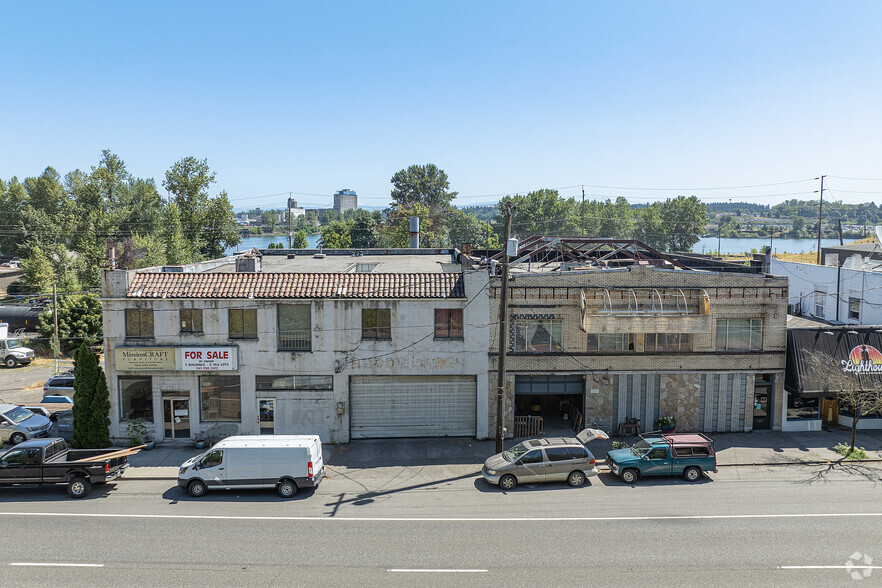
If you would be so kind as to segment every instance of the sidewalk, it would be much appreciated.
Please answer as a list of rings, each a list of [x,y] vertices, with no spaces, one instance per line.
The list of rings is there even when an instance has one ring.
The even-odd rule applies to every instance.
[[[467,466],[477,473],[487,457],[495,453],[495,442],[460,438],[422,438],[406,439],[359,440],[337,445],[325,444],[323,450],[326,464],[338,471],[433,466],[450,466],[457,469]],[[824,463],[838,460],[842,457],[833,450],[835,444],[850,441],[850,429],[839,428],[831,432],[798,432],[758,431],[750,433],[730,433],[713,435],[719,467]],[[132,479],[176,479],[179,464],[202,452],[189,445],[161,445],[151,451],[143,451],[129,459],[130,466],[125,477]],[[882,430],[858,431],[856,445],[865,448],[871,459],[882,460]],[[596,440],[588,446],[600,462],[612,447],[612,440]],[[506,440],[504,447],[511,447],[518,440]],[[632,437],[618,440],[633,443],[637,437]]]

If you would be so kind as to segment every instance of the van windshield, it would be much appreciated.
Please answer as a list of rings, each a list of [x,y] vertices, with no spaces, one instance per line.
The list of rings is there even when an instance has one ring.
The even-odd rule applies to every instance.
[[[641,440],[633,445],[631,448],[632,452],[639,457],[641,457],[645,454],[651,449],[652,445],[645,440]]]
[[[6,418],[10,419],[13,423],[18,424],[22,422],[30,417],[34,416],[34,413],[22,407],[16,407],[5,413]]]
[[[507,450],[502,453],[503,458],[507,461],[512,462],[516,461],[519,457],[528,451],[528,448],[522,443],[520,443]]]

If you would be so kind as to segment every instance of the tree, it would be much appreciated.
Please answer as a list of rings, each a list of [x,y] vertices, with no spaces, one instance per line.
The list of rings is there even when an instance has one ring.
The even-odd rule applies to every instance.
[[[462,243],[469,242],[476,248],[490,248],[490,243],[495,240],[496,246],[498,246],[498,237],[489,223],[480,220],[472,214],[452,208],[448,219],[449,242],[452,247],[460,247]]]
[[[241,241],[232,206],[229,201],[227,191],[223,191],[217,196],[209,201],[205,217],[205,227],[202,240],[205,244],[202,252],[207,258],[212,259],[224,257],[226,248],[238,245]]]
[[[69,354],[83,344],[94,346],[100,344],[103,338],[102,313],[100,300],[97,295],[89,294],[83,295],[67,295],[58,297],[58,328],[61,350],[64,354]],[[49,339],[54,335],[53,308],[48,308],[39,316],[39,321],[36,328],[42,337]]]
[[[169,202],[166,206],[165,216],[166,222],[164,229],[159,236],[164,245],[165,253],[165,263],[176,265],[184,264],[196,261],[196,258],[191,241],[185,238],[183,231],[183,226],[179,212],[178,205],[174,202]]]
[[[293,238],[292,243],[292,248],[299,249],[303,249],[308,248],[308,244],[307,235],[306,231],[302,230],[296,232]]]
[[[572,236],[578,234],[578,226],[577,211],[574,198],[567,199],[561,198],[557,190],[549,189],[541,189],[529,193],[525,196],[519,195],[503,198],[502,202],[515,201],[515,209],[512,215],[512,236],[522,239],[534,235]]]
[[[39,246],[35,246],[28,257],[22,261],[21,265],[23,273],[23,281],[34,289],[35,292],[46,293],[51,292],[51,287],[55,277],[51,262],[48,257]]]
[[[672,251],[689,251],[699,240],[704,233],[707,222],[707,208],[696,196],[687,197],[679,196],[674,199],[668,199],[662,204],[661,215],[665,227],[668,229],[667,250]]]
[[[185,233],[189,239],[199,238],[203,231],[205,216],[209,198],[208,189],[216,180],[216,174],[211,171],[206,159],[198,160],[192,156],[187,156],[174,163],[170,169],[166,171],[163,187],[173,195],[180,212]]]
[[[380,238],[377,219],[373,214],[365,210],[359,209],[354,214],[348,222],[350,223],[351,246],[354,248],[365,249],[376,248],[380,246]]]
[[[656,249],[663,249],[667,241],[667,232],[661,216],[661,203],[655,202],[650,205],[636,211],[636,220],[635,224],[634,237],[638,240]]]
[[[863,416],[870,415],[882,416],[882,384],[875,372],[868,372],[860,370],[861,365],[870,361],[864,360],[856,365],[850,360],[841,362],[824,353],[820,352],[806,352],[806,371],[818,385],[819,389],[836,396],[841,405],[845,405],[852,413],[850,453],[854,451],[856,434],[858,423]]]
[[[412,165],[395,173],[391,179],[393,187],[391,192],[393,212],[399,217],[395,220],[399,222],[402,213],[418,205],[424,207],[433,226],[432,239],[423,240],[421,227],[421,241],[430,246],[441,246],[446,232],[446,216],[457,193],[449,190],[449,182],[447,174],[435,165],[430,163],[423,165]],[[421,224],[425,221],[421,218]]]
[[[74,381],[73,430],[70,446],[74,448],[102,448],[111,446],[109,435],[110,417],[109,419],[110,406],[109,393],[104,372],[99,366],[97,356],[85,342],[77,350],[75,356]]]
[[[351,231],[351,225],[343,221],[334,221],[322,227],[320,242],[323,248],[340,249],[346,249],[350,248],[352,243]]]
[[[388,223],[382,230],[384,240],[388,246],[395,248],[408,248],[410,244],[410,217],[416,217],[420,218],[420,226],[419,243],[420,247],[430,247],[443,241],[443,237],[439,235],[428,209],[420,204],[414,204],[411,208],[400,208],[397,213],[392,213],[388,219]]]

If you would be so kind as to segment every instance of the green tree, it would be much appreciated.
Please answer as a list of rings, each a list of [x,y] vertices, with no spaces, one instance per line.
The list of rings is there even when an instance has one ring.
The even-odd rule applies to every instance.
[[[308,248],[307,234],[305,230],[301,230],[296,232],[293,238],[292,243],[292,248],[299,249],[303,249]]]
[[[469,242],[476,248],[488,248],[494,239],[498,247],[498,237],[489,223],[480,220],[472,214],[452,208],[448,219],[449,241],[451,247],[460,247],[462,243]]]
[[[40,246],[35,246],[31,251],[29,256],[21,261],[21,266],[23,273],[23,282],[32,287],[34,291],[46,294],[50,292],[55,278],[55,276],[50,258],[45,254]]]
[[[346,249],[351,247],[352,243],[351,228],[351,224],[343,221],[334,221],[322,227],[320,242],[323,248],[338,249]]]
[[[166,171],[163,187],[173,195],[181,216],[184,232],[188,239],[197,240],[201,238],[205,225],[205,219],[208,206],[209,196],[208,190],[211,184],[216,181],[216,174],[210,170],[207,159],[199,160],[192,156],[187,156],[174,163],[170,169]],[[201,244],[194,242],[196,249],[201,249]]]
[[[217,196],[209,201],[205,219],[206,225],[202,240],[206,244],[202,252],[207,258],[212,259],[224,257],[226,248],[238,245],[241,241],[232,206],[229,201],[227,191],[223,191]]]
[[[380,236],[378,226],[377,217],[371,213],[365,210],[359,209],[351,216],[350,220],[345,222],[350,223],[351,247],[355,248],[364,249],[376,248],[380,246]]]
[[[656,249],[662,249],[666,246],[667,240],[667,231],[661,216],[661,203],[656,202],[636,211],[636,220],[634,233],[634,237],[638,240]]]
[[[160,238],[164,245],[166,263],[173,265],[177,265],[189,263],[197,260],[191,241],[185,238],[183,231],[183,227],[178,207],[175,202],[169,202],[166,206],[165,218],[166,222],[164,229],[161,233]]]
[[[100,367],[96,355],[87,344],[83,343],[77,350],[75,356],[74,381],[73,430],[70,446],[74,448],[102,448],[111,446],[109,435],[110,417],[109,419],[110,406],[109,393],[104,372]]]
[[[101,302],[97,295],[90,294],[83,295],[67,295],[58,297],[58,327],[61,351],[66,354],[70,354],[82,344],[93,346],[100,344],[103,339]],[[54,335],[53,314],[52,308],[47,308],[40,316],[36,329],[43,337],[49,339]]]
[[[578,221],[575,200],[561,198],[557,190],[549,189],[541,189],[529,193],[525,196],[519,195],[503,198],[503,203],[510,200],[515,202],[515,209],[512,215],[512,236],[523,239],[533,235],[546,235],[569,236],[578,234]],[[501,230],[496,231],[501,234]]]
[[[136,253],[135,268],[139,269],[147,267],[153,267],[167,264],[166,251],[165,244],[158,238],[151,234],[140,234],[136,233],[133,238]]]
[[[426,207],[420,204],[415,204],[409,208],[401,208],[396,212],[392,213],[387,220],[388,224],[380,231],[385,242],[389,247],[398,248],[408,248],[410,243],[410,217],[418,217],[420,221],[419,243],[420,247],[430,247],[444,243],[444,237],[438,233],[430,212]]]
[[[435,165],[430,163],[423,165],[412,165],[395,173],[391,179],[393,187],[391,192],[393,212],[397,215],[396,221],[400,221],[401,213],[418,205],[424,207],[433,227],[432,234],[434,240],[427,240],[425,244],[441,246],[446,236],[446,216],[457,193],[449,190],[449,182],[447,174]],[[421,216],[421,223],[425,222]]]
[[[693,245],[698,242],[704,232],[707,221],[707,208],[696,196],[687,197],[679,196],[674,199],[668,199],[662,204],[661,216],[666,228],[668,229],[667,250],[672,251],[690,251]]]

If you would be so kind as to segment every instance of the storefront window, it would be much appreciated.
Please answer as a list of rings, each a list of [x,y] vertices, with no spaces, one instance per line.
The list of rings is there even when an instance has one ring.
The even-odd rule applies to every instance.
[[[239,376],[212,376],[200,376],[200,387],[202,414],[201,421],[241,421],[241,399],[240,380]]]
[[[803,398],[796,394],[787,393],[787,420],[820,419],[820,398]]]
[[[119,377],[120,401],[120,420],[125,421],[136,418],[140,418],[149,421],[153,421],[152,386],[152,379],[148,377]]]
[[[265,391],[280,390],[333,390],[333,376],[295,375],[288,376],[280,375],[273,375],[271,376],[256,376],[256,389]]]

